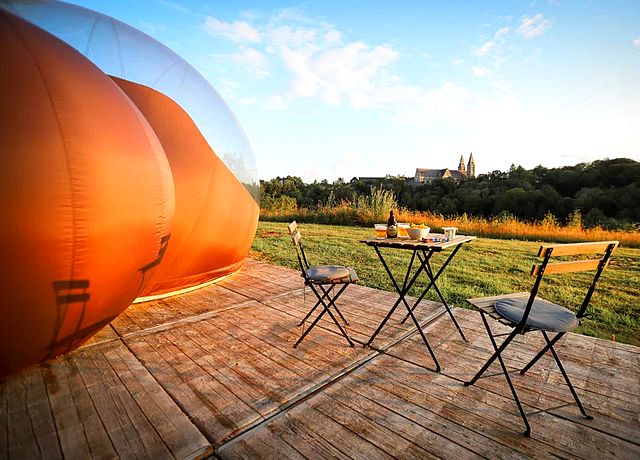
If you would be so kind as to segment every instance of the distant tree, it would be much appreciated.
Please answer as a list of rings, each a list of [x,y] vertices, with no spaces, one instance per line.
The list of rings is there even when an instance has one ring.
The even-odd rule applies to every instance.
[[[580,215],[582,226],[629,227],[640,223],[640,163],[630,159],[618,158],[601,160],[559,168],[546,168],[540,165],[529,171],[520,166],[512,165],[507,172],[495,171],[458,182],[451,179],[437,180],[430,183],[416,185],[399,176],[363,181],[355,177],[346,183],[342,177],[330,183],[326,180],[305,184],[300,177],[293,176],[277,177],[268,181],[261,181],[263,203],[275,206],[291,206],[292,200],[276,201],[279,196],[291,197],[299,207],[311,208],[331,202],[336,204],[346,200],[355,201],[357,197],[370,197],[372,188],[392,192],[398,201],[398,206],[417,211],[429,211],[448,215],[465,213],[470,216],[484,217],[513,216],[527,220],[543,220],[550,212],[559,222],[575,222],[575,215]]]

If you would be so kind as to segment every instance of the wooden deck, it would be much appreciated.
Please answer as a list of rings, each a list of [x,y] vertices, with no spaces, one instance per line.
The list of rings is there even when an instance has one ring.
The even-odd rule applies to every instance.
[[[177,297],[132,306],[78,351],[0,382],[0,458],[200,458],[214,456],[221,458],[477,458],[558,457],[587,458],[640,458],[640,348],[576,335],[567,336],[558,348],[566,367],[593,420],[582,419],[551,358],[545,358],[525,376],[513,376],[532,425],[532,438],[523,437],[521,420],[502,376],[481,379],[474,387],[464,387],[461,382],[473,375],[490,354],[490,344],[477,313],[459,308],[454,311],[470,342],[463,342],[439,303],[427,303],[417,312],[444,370],[434,374],[432,361],[413,327],[399,324],[400,310],[374,342],[375,349],[362,347],[397,296],[361,286],[349,286],[342,298],[342,309],[350,322],[348,332],[358,344],[351,349],[329,321],[314,329],[296,350],[291,347],[301,332],[296,324],[314,302],[312,292],[304,292],[298,272],[250,260],[241,272],[217,284]],[[507,365],[519,366],[531,358],[542,342],[531,333],[517,343]]]

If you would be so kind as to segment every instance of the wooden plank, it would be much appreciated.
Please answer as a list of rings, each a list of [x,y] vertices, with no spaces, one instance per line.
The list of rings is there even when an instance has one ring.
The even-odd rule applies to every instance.
[[[262,301],[266,299],[287,293],[294,289],[291,285],[284,285],[276,281],[274,282],[268,279],[260,279],[245,273],[241,272],[235,274],[231,277],[220,282],[217,285],[239,294],[243,295],[257,301]],[[297,278],[292,278],[293,281],[300,290],[303,286],[303,280],[298,274]]]
[[[27,392],[22,379],[20,375],[14,376],[8,379],[6,383],[7,415],[7,425],[3,426],[3,430],[6,430],[6,437],[9,442],[8,449],[8,458],[12,457],[21,458],[37,458],[43,455],[37,442],[37,437],[32,425],[31,419],[29,415]]]
[[[541,245],[538,253],[538,257],[542,257],[546,253],[547,249],[552,249],[552,256],[562,256],[595,253],[604,253],[611,244],[613,244],[615,249],[619,244],[619,241],[604,241],[600,242],[589,242],[577,243],[557,244]]]
[[[49,458],[62,458],[62,454],[59,447],[57,432],[50,408],[49,399],[40,369],[36,368],[17,375],[23,380],[23,384],[26,392],[27,409],[37,444],[40,452]]]
[[[588,412],[595,416],[595,420],[587,420],[582,417],[574,403],[566,387],[558,385],[547,384],[529,376],[525,378],[517,377],[514,382],[522,402],[539,410],[543,410],[552,415],[559,415],[575,429],[576,437],[579,430],[589,434],[583,435],[588,437],[592,443],[597,444],[597,448],[592,448],[607,456],[625,453],[628,458],[640,455],[640,448],[637,444],[634,446],[628,443],[634,443],[633,439],[637,439],[638,423],[632,424],[625,422],[616,421],[612,414],[611,410],[607,410],[605,415],[595,412],[591,404],[592,396],[580,394]],[[479,380],[476,386],[496,395],[504,394],[507,390],[506,384],[500,376]],[[548,430],[552,431],[555,429],[546,422],[542,423],[538,420],[541,414],[530,417],[533,431]],[[553,408],[561,405],[557,410]]]
[[[606,351],[598,351],[603,340],[595,341],[587,341],[585,337],[578,334],[568,333],[555,347],[572,379],[575,379],[574,387],[605,395],[610,395],[615,382],[616,393],[621,400],[628,404],[637,402],[637,395],[640,391],[640,384],[637,371],[640,360],[635,356],[625,367],[620,367],[617,361],[609,361],[602,358],[594,362],[594,356],[601,356]],[[461,326],[466,331],[474,330],[476,334],[467,334],[469,339],[473,339],[470,350],[464,351],[467,345],[457,344],[458,348],[452,353],[462,353],[477,356],[480,364],[489,357],[493,350],[484,327],[475,321],[470,321],[462,313],[458,319]],[[541,334],[535,333],[528,333],[524,337],[520,336],[510,346],[510,350],[505,354],[505,358],[520,368],[527,364],[544,345]],[[561,384],[562,379],[551,356],[548,352],[532,370],[535,374],[538,368],[551,369],[555,371],[546,378],[558,380]],[[577,352],[573,349],[575,341],[579,343],[583,340],[590,344],[590,348],[582,347]],[[480,355],[475,355],[475,351],[479,349]],[[526,340],[526,344],[521,344],[522,340]]]
[[[366,343],[386,314],[387,310],[371,308],[368,313],[365,306],[369,299],[362,299],[350,300],[353,298],[345,294],[350,290],[348,288],[340,299],[339,307],[345,317],[350,322],[346,326],[342,323],[351,339],[362,343]],[[301,328],[297,326],[297,322],[305,316],[311,308],[315,297],[307,295],[307,303],[303,304],[303,294],[294,294],[266,301],[262,304],[292,316],[296,320],[292,325],[293,330],[300,334]],[[400,306],[376,339],[376,345],[381,346],[398,338],[416,327],[409,321],[402,326],[399,321],[403,317],[401,313],[406,312],[405,306]],[[339,336],[342,336],[329,316],[325,314],[322,319],[316,326]],[[442,312],[440,308],[432,314],[427,308],[420,308],[417,312],[419,319],[433,317]],[[389,309],[398,297],[388,296],[387,301],[383,303]],[[305,324],[306,328],[321,311],[319,307]],[[344,341],[344,339],[335,338],[335,340]],[[339,318],[333,310],[334,317]],[[316,331],[315,327],[310,336]]]
[[[126,387],[129,393],[135,397],[135,401],[167,447],[175,458],[203,458],[213,453],[213,448],[206,439],[181,410],[126,347],[118,347],[111,350],[105,355],[119,378]]]
[[[414,447],[409,447],[409,452],[418,454],[419,458],[442,458],[454,456],[458,458],[465,458],[474,455],[465,445],[468,438],[473,438],[473,433],[464,437],[463,443],[457,443],[450,438],[443,436],[430,428],[428,423],[420,423],[414,415],[416,411],[415,407],[405,401],[381,390],[367,381],[354,378],[348,378],[342,382],[338,388],[333,387],[326,391],[328,395],[359,413],[358,417],[365,417],[410,441]],[[436,426],[442,427],[444,432],[448,432],[451,427],[447,426],[446,420],[438,420]],[[393,452],[394,456],[405,457],[405,452]],[[494,457],[499,458],[499,450]],[[395,444],[391,450],[397,450]]]
[[[245,321],[245,317],[237,312],[231,312],[223,318],[218,318],[219,321],[225,321],[224,326],[230,328],[234,326],[246,332],[264,343],[266,347],[280,352],[291,357],[292,367],[299,368],[301,363],[315,370],[319,377],[327,378],[338,374],[345,368],[360,360],[368,358],[374,353],[361,347],[349,348],[335,343],[331,336],[331,343],[327,343],[327,335],[309,335],[305,340],[308,346],[294,349],[293,344],[297,340],[299,332],[293,323],[289,328],[283,320],[269,321],[269,313],[261,310],[254,313],[252,322]]]
[[[104,347],[101,353],[84,353],[74,356],[76,364],[81,371],[81,376],[86,385],[102,423],[108,434],[119,456],[124,457],[149,457],[168,456],[169,452],[165,445],[124,386],[112,367],[107,356],[114,347]]]
[[[616,402],[616,391],[611,388],[602,395],[586,394],[591,383],[584,382],[575,375],[571,375],[574,384],[588,410],[596,417],[596,421],[586,421],[580,416],[578,411],[560,373],[555,368],[555,363],[547,360],[552,367],[548,368],[544,360],[522,377],[514,375],[514,381],[523,402],[540,410],[568,403],[573,405],[569,409],[576,422],[582,424],[586,427],[598,429],[613,436],[621,436],[628,440],[632,440],[634,432],[640,432],[640,425],[637,419],[638,408],[640,404],[635,396],[635,402],[624,401]],[[469,347],[465,344],[451,342],[440,348],[445,353],[441,361],[444,368],[455,366],[457,375],[464,379],[470,378],[490,355],[490,346],[486,340],[486,351],[482,355],[482,350],[476,346]],[[506,384],[501,376],[478,380],[476,385],[498,395],[505,394]],[[504,356],[510,363],[514,357],[519,360],[522,355],[520,347],[516,348]],[[529,357],[524,356],[518,368],[527,362]],[[573,373],[574,368],[565,362],[568,372]],[[581,391],[580,386],[585,386],[588,388]],[[468,338],[473,339],[472,334],[467,334]],[[591,403],[596,402],[595,409]],[[534,356],[532,351],[529,356]]]
[[[556,418],[546,413],[540,413],[530,419],[532,426],[532,438],[540,440],[548,445],[562,450],[569,454],[585,457],[593,455],[607,457],[620,456],[627,458],[637,457],[640,447],[569,421]],[[515,407],[515,402],[501,395],[509,394],[504,381],[499,381],[495,379],[483,379],[472,387],[464,387],[458,382],[455,387],[459,389],[458,393],[474,391],[482,393],[486,389],[482,386],[488,384],[491,380],[495,380],[499,386],[500,390],[494,393],[486,394],[484,402],[489,403],[499,411],[486,412],[485,416],[501,423],[509,423],[501,432],[495,433],[502,438],[509,439],[509,432],[525,430]],[[457,396],[451,394],[452,388],[448,377],[430,372],[423,372],[427,382],[415,378],[416,371],[399,373],[397,369],[403,367],[396,362],[392,364],[385,360],[379,360],[386,365],[381,367],[378,374],[420,391],[425,391],[432,395],[452,399]],[[527,405],[527,401],[523,401],[526,410],[531,410]],[[590,440],[589,444],[584,443],[585,438]],[[477,409],[483,412],[482,407],[478,405]],[[564,433],[560,437],[556,433]],[[448,416],[455,416],[451,412]]]
[[[251,436],[241,438],[230,445],[224,446],[224,448],[216,453],[216,458],[223,459],[244,459],[248,460],[265,459],[306,459],[294,446],[289,444],[282,439],[273,435],[265,429],[260,431],[251,433]]]
[[[196,363],[175,344],[171,339],[178,341],[175,337],[166,337],[164,333],[147,336],[128,342],[135,354],[146,366],[149,370],[198,428],[215,447],[232,432],[237,432],[240,427],[260,418],[260,414],[236,397],[234,393]]]
[[[118,335],[111,325],[112,324],[108,324],[100,330],[79,348],[85,348],[93,346],[107,342],[120,339]]]
[[[314,439],[316,443],[326,446],[328,444],[342,453],[341,458],[347,457],[348,458],[366,460],[374,458],[377,459],[389,459],[394,458],[379,446],[335,420],[331,417],[316,409],[313,404],[305,402],[288,413],[291,417],[295,418]]]
[[[277,345],[283,343],[287,345],[300,356],[322,354],[324,361],[331,363],[331,367],[340,368],[346,367],[372,352],[359,346],[349,347],[344,339],[339,340],[332,334],[327,334],[324,330],[314,331],[307,336],[299,347],[294,350],[293,345],[301,333],[301,328],[296,327],[298,318],[287,317],[279,311],[262,306],[251,311],[244,312],[238,311],[228,311],[224,318],[230,321],[234,321],[241,327],[251,324],[264,331],[274,332],[273,341],[269,340],[270,344]]]
[[[58,359],[43,367],[44,378],[63,456],[67,458],[90,458],[93,451],[105,456],[116,456],[117,454],[111,441],[98,415],[88,392],[73,361],[67,357]]]
[[[461,450],[455,446],[458,444],[471,451],[488,457],[511,458],[515,456],[527,456],[536,453],[544,457],[559,451],[551,444],[547,444],[535,438],[529,440],[518,433],[518,417],[501,406],[509,407],[510,401],[506,399],[499,400],[491,417],[483,409],[486,400],[483,392],[473,389],[468,392],[448,378],[387,357],[381,357],[370,366],[353,376],[358,378],[359,384],[350,384],[350,389],[382,403],[441,437],[445,442],[431,440],[430,448],[437,449],[438,456],[446,458],[456,457]]]
[[[600,266],[601,260],[597,259],[592,260],[586,260],[568,261],[549,263],[546,266],[544,274],[553,274],[577,272],[595,270]],[[542,265],[540,264],[534,264],[530,273],[531,276],[537,276],[540,272]]]
[[[247,296],[229,290],[217,284],[213,284],[200,289],[168,298],[133,304],[113,321],[110,325],[122,336],[150,329],[157,328],[162,325],[169,326],[173,324],[199,315],[208,314],[251,301]]]
[[[232,407],[238,400],[245,403],[253,411],[243,411],[240,417],[233,419],[237,429],[225,435],[223,439],[266,415],[276,407],[279,399],[277,386],[274,381],[269,382],[269,378],[261,374],[253,357],[248,357],[242,349],[242,344],[229,340],[222,340],[223,333],[210,323],[208,324],[195,324],[193,330],[167,333],[166,337],[174,343],[179,342],[182,349],[203,371],[214,377],[223,386],[227,389],[230,398],[227,404]],[[228,354],[217,350],[233,350],[234,357],[230,361]]]
[[[7,382],[7,378],[0,378],[0,458],[9,458],[8,432],[8,412],[7,389],[8,384]]]
[[[611,397],[614,387],[616,397],[623,404],[638,404],[637,394],[640,389],[636,372],[622,372],[604,363],[598,363],[592,364],[581,355],[572,355],[568,353],[572,337],[581,338],[575,334],[565,338],[556,345],[559,354],[576,388],[605,396]],[[482,326],[472,330],[471,326],[463,316],[457,319],[467,333],[470,343],[452,342],[443,345],[443,350],[453,356],[459,356],[471,357],[476,360],[478,369],[491,354],[493,349]],[[543,342],[538,340],[530,341],[536,337],[532,334],[528,334],[524,337],[518,336],[503,356],[509,365],[521,368],[543,347]],[[571,402],[570,396],[564,388],[563,380],[551,356],[547,353],[527,374],[540,375],[545,381],[557,383],[563,395],[568,396]],[[598,346],[588,351],[590,356]],[[458,365],[454,358],[452,366]]]
[[[270,438],[281,439],[290,445],[295,446],[296,450],[306,458],[331,459],[336,459],[353,458],[336,446],[336,441],[341,438],[327,439],[326,433],[319,433],[311,428],[308,418],[292,411],[290,411],[271,421],[259,429],[260,431],[264,430],[268,432]],[[312,421],[311,424],[316,425],[320,423],[322,419]]]
[[[350,348],[336,335],[318,327],[297,350],[291,347],[301,331],[294,325],[310,306],[302,304],[301,280],[296,272],[249,260],[235,283],[232,276],[222,285],[155,303],[140,319],[128,317],[130,334],[125,340],[135,356],[117,340],[93,345],[20,376],[20,386],[0,381],[0,457],[5,458],[25,445],[27,454],[37,457],[59,444],[60,454],[74,458],[105,456],[140,457],[194,457],[212,455],[211,445],[225,444],[216,454],[222,458],[379,457],[485,457],[494,458],[536,456],[634,458],[640,456],[640,400],[640,352],[636,347],[570,334],[556,347],[587,409],[597,417],[592,421],[582,420],[575,406],[551,407],[573,401],[552,359],[545,356],[525,377],[513,376],[526,409],[549,409],[531,417],[533,439],[521,437],[522,424],[502,376],[481,380],[472,387],[463,387],[460,381],[473,375],[492,351],[478,313],[456,309],[455,314],[471,343],[464,343],[446,315],[429,326],[425,332],[443,366],[443,375],[427,370],[433,365],[417,333],[369,362],[376,352],[360,347]],[[358,334],[365,334],[377,325],[397,296],[361,286],[351,286],[345,293],[343,311]],[[525,364],[544,343],[537,333],[516,338],[507,360],[508,366]],[[393,319],[383,343],[410,330]],[[225,297],[229,310],[217,312],[216,291]],[[430,306],[420,309],[421,318],[437,311]],[[21,427],[23,438],[6,436]],[[496,331],[510,330],[494,321]],[[178,314],[176,322],[161,322]],[[247,294],[260,299],[252,305]],[[163,330],[152,329],[158,320]],[[205,441],[193,424],[209,438]],[[246,303],[235,307],[234,298]],[[353,366],[367,362],[353,372]]]
[[[435,453],[429,451],[426,445],[416,442],[416,439],[403,436],[399,433],[402,422],[395,426],[390,427],[384,423],[385,418],[393,415],[390,412],[372,404],[357,405],[355,401],[362,402],[360,398],[354,397],[355,395],[340,391],[335,399],[326,394],[321,394],[314,398],[311,403],[315,409],[334,420],[345,428],[371,443],[392,457],[413,458],[438,458]],[[458,457],[465,457],[465,452],[457,452]],[[346,396],[340,399],[339,395]]]

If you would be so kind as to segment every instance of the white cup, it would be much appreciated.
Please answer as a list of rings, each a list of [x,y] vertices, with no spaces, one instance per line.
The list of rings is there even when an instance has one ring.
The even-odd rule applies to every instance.
[[[446,238],[449,239],[449,240],[454,238],[456,234],[457,228],[458,227],[443,227],[443,231]]]

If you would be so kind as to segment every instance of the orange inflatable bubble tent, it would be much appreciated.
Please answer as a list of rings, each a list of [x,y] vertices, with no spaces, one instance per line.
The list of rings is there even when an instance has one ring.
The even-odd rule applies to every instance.
[[[204,286],[240,268],[255,234],[259,210],[257,171],[250,147],[232,112],[208,82],[184,60],[151,37],[112,18],[84,8],[55,1],[8,1],[0,2],[0,262],[1,272],[0,285],[0,377],[76,348],[134,302],[169,295]]]

